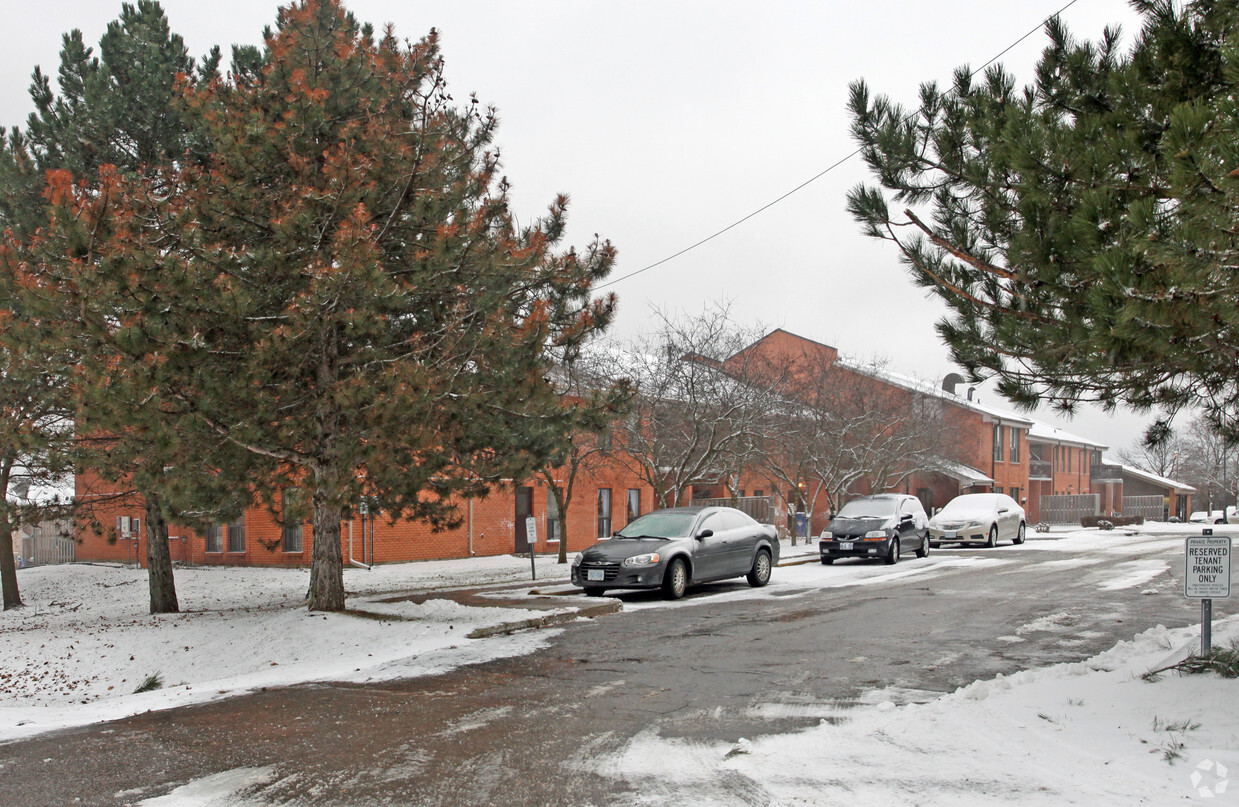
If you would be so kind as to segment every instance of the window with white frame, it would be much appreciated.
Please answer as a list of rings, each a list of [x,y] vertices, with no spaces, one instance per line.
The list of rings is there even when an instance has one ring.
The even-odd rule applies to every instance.
[[[243,514],[236,520],[228,524],[227,551],[231,553],[241,553],[245,552],[245,518]]]
[[[611,495],[613,491],[609,488],[600,488],[598,492],[597,507],[597,538],[609,538],[612,534],[612,502]]]
[[[298,505],[300,493],[298,488],[285,488],[282,494],[282,530],[281,541],[282,551],[288,553],[301,553],[303,549],[303,524]]]
[[[205,551],[209,553],[219,553],[223,551],[223,525],[216,523],[211,523],[206,525],[205,530]]]

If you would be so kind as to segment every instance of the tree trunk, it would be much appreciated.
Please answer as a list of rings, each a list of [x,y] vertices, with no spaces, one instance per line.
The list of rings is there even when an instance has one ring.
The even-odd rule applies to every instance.
[[[316,486],[313,496],[313,529],[310,583],[307,595],[308,609],[312,611],[342,611],[345,607],[345,595],[343,583],[343,563],[340,539],[342,513],[338,505],[329,504],[327,491],[321,483]]]
[[[563,492],[557,485],[549,485],[549,492],[555,499],[559,515],[560,526],[559,545],[557,563],[562,564],[567,564],[567,510],[571,494],[571,482],[567,493]]]
[[[8,502],[7,495],[11,469],[11,463],[6,459],[0,467],[0,587],[3,593],[3,611],[23,606],[19,593],[13,549],[13,511]]]
[[[6,506],[0,508],[0,566],[0,587],[3,591],[3,611],[23,606],[19,594],[13,548],[12,525],[10,518],[10,509]]]
[[[149,492],[144,492],[146,513],[148,580],[150,601],[150,613],[178,613],[179,609],[168,542],[168,529],[159,498]]]

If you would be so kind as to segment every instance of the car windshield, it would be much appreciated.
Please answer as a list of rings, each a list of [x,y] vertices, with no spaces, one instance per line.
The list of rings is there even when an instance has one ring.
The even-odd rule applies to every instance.
[[[870,518],[887,518],[895,514],[897,502],[895,499],[858,499],[845,504],[838,513],[836,517],[853,519]]]
[[[939,516],[952,517],[962,517],[973,514],[990,513],[995,509],[995,500],[991,497],[982,495],[974,496],[961,496],[954,499],[945,506],[938,514]]]
[[[614,535],[618,538],[678,538],[688,536],[697,517],[697,513],[685,512],[654,512],[638,517]]]

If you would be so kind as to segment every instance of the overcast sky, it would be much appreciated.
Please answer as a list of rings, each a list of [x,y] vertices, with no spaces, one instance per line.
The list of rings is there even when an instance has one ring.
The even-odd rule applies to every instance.
[[[802,0],[657,0],[546,0],[474,2],[463,0],[354,0],[346,5],[363,21],[393,25],[401,38],[419,38],[433,26],[440,31],[451,91],[460,100],[473,93],[500,113],[499,139],[516,209],[524,219],[538,215],[559,191],[571,195],[569,242],[583,246],[595,232],[612,241],[620,253],[615,278],[658,262],[741,219],[827,169],[854,150],[846,107],[848,82],[863,77],[873,90],[910,103],[923,80],[946,82],[957,65],[978,67],[1014,44],[1070,0],[977,0],[830,2]],[[785,328],[860,359],[885,358],[893,371],[938,380],[953,369],[932,327],[945,308],[913,285],[890,246],[864,238],[844,208],[847,189],[867,178],[861,161],[854,157],[773,207],[686,254],[611,287],[621,297],[616,335],[627,337],[651,326],[653,308],[695,312],[710,300],[730,300],[738,322]],[[122,6],[109,0],[4,0],[7,23],[0,38],[0,125],[23,124],[30,111],[29,76],[36,63],[55,75],[62,33],[76,26],[93,45]],[[215,44],[259,43],[279,4],[271,0],[165,0],[162,6],[196,58]],[[1129,43],[1139,24],[1124,0],[1076,0],[1062,15],[1077,37],[1096,39],[1106,25],[1120,24]],[[1035,416],[1120,449],[1137,437],[1144,419],[1087,414],[1065,423],[1042,411]],[[1046,40],[1038,30],[1000,59],[1025,84]]]

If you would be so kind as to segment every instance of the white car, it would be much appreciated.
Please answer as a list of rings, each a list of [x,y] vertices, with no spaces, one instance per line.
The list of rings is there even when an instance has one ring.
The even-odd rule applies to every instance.
[[[978,542],[993,548],[1001,540],[1009,540],[1016,545],[1024,543],[1026,532],[1026,515],[1023,507],[1008,495],[995,493],[963,494],[955,498],[929,520],[929,534],[931,545],[935,547],[943,543]]]
[[[1199,511],[1191,513],[1189,517],[1189,522],[1194,523],[1239,523],[1239,507],[1231,506],[1226,508],[1225,512],[1220,509],[1209,511]]]

